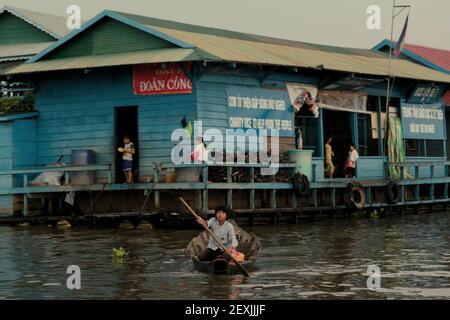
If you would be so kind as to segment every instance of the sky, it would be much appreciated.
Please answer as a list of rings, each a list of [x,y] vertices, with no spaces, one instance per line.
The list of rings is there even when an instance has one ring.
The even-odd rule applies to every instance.
[[[108,9],[194,24],[299,41],[345,47],[371,48],[385,38],[390,38],[390,32],[393,0],[196,0],[132,0],[118,1],[96,0],[0,0],[0,7],[7,5],[68,17],[66,10],[69,5],[79,5],[83,20],[87,20],[103,10]],[[450,50],[450,0],[396,0],[396,5],[410,5],[408,31],[405,41],[409,43]],[[381,29],[369,30],[366,24],[368,17],[367,8],[373,4],[380,8]],[[395,19],[393,40],[397,40],[406,19],[406,10]]]

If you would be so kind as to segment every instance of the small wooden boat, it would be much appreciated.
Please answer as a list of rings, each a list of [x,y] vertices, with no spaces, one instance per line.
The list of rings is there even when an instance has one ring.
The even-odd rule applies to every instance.
[[[198,259],[198,256],[203,249],[205,249],[208,243],[209,235],[205,230],[196,237],[191,240],[186,249],[186,253],[190,256],[193,262],[195,269],[204,273],[232,275],[242,273],[233,261],[229,261],[221,257],[219,257],[212,261],[202,261]],[[233,224],[238,242],[237,250],[245,255],[245,260],[241,263],[243,267],[249,271],[252,270],[261,251],[261,244],[258,238],[254,235],[250,235],[242,229],[232,220],[227,220]]]

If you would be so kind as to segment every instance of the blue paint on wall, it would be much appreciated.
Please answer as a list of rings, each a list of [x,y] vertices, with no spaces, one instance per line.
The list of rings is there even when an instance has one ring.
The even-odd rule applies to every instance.
[[[195,93],[188,95],[135,96],[133,92],[131,67],[113,69],[99,69],[86,74],[80,71],[74,71],[58,74],[51,77],[47,76],[36,80],[39,84],[40,88],[37,95],[37,108],[40,112],[39,120],[37,128],[37,164],[42,165],[55,161],[61,154],[65,157],[63,161],[70,163],[71,150],[80,148],[94,150],[97,164],[114,164],[115,158],[115,137],[114,108],[124,106],[138,106],[138,120],[139,148],[138,152],[141,176],[152,174],[153,161],[170,162],[170,154],[175,142],[170,142],[172,131],[181,127],[181,120],[184,116],[189,120],[195,120],[196,114],[196,108]],[[107,179],[107,172],[96,174],[99,180]]]

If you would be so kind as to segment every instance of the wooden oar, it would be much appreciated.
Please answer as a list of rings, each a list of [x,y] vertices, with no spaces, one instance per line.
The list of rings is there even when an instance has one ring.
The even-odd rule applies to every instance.
[[[249,277],[250,276],[248,272],[231,254],[226,251],[226,249],[221,241],[208,227],[203,224],[202,223],[203,228],[210,234],[219,246],[234,262],[245,277]],[[186,202],[182,197],[179,197],[180,200],[186,207],[190,212],[197,219],[202,218],[196,214],[190,206]]]

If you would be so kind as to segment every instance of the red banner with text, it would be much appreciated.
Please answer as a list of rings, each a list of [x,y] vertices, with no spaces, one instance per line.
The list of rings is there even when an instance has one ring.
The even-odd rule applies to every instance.
[[[137,65],[133,66],[133,78],[134,94],[139,95],[175,94],[181,94],[192,93],[192,82],[188,76],[184,72],[182,68],[176,63],[164,64],[166,65],[157,64]]]

